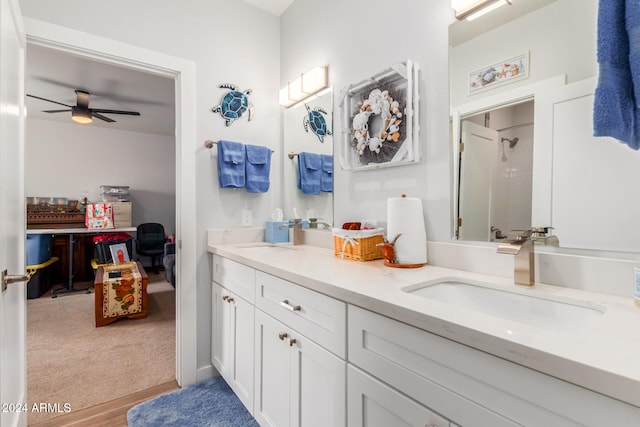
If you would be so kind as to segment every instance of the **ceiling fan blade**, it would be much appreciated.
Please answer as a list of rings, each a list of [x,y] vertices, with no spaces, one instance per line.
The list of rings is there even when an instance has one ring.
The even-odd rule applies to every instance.
[[[128,111],[117,110],[103,109],[90,109],[91,112],[103,113],[108,114],[116,114],[131,115],[140,116],[140,112]]]
[[[54,103],[60,105],[71,108],[72,106],[59,102],[44,98],[40,97],[34,95],[26,94],[27,97],[30,97],[41,100]]]
[[[75,90],[76,95],[77,99],[77,106],[83,108],[87,109],[89,105],[90,98],[90,94],[88,92],[81,90]]]
[[[44,110],[41,112],[50,113],[54,113],[65,112],[69,112],[72,110],[68,109],[64,109],[66,110]]]
[[[102,120],[106,122],[112,123],[116,121],[108,117],[107,117],[95,112],[96,111],[92,111],[91,114],[92,116]]]

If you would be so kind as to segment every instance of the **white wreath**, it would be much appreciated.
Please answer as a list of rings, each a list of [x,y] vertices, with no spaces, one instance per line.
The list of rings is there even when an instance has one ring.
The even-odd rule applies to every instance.
[[[361,156],[367,147],[372,152],[379,153],[381,147],[384,142],[397,142],[400,138],[400,126],[402,114],[398,101],[394,101],[387,90],[374,89],[370,93],[368,99],[364,100],[358,112],[353,119],[352,126],[354,137],[357,140],[356,149]],[[371,135],[369,129],[369,125],[372,119],[379,114],[384,122],[384,125],[379,135]]]

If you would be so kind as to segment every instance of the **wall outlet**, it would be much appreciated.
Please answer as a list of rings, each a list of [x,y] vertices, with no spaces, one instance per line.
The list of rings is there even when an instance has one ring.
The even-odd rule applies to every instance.
[[[252,211],[250,210],[246,210],[246,209],[241,211],[241,220],[242,226],[252,226]]]

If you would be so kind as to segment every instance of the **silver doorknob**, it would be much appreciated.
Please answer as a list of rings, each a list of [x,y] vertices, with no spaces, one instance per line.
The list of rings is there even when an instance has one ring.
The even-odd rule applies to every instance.
[[[24,282],[30,280],[31,276],[30,274],[16,275],[11,275],[7,274],[7,269],[3,270],[1,275],[2,285],[2,291],[6,290],[9,284],[19,282]]]

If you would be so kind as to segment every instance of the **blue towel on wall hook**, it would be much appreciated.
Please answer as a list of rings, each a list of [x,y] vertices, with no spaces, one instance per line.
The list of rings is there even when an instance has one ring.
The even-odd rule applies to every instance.
[[[262,193],[269,191],[270,183],[269,178],[270,174],[271,150],[266,147],[251,145],[246,145],[246,160],[245,164],[246,186],[247,192]]]
[[[237,142],[220,140],[217,144],[219,184],[221,188],[245,188],[245,145]]]

